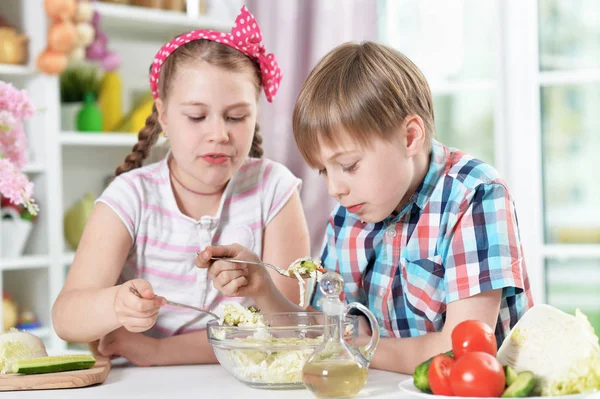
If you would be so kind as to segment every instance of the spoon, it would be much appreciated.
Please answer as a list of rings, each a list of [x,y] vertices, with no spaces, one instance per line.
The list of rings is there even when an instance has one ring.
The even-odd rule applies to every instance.
[[[233,263],[249,264],[253,264],[263,266],[274,270],[281,275],[287,277],[296,278],[296,276],[288,271],[279,267],[275,265],[259,261],[253,261],[236,259],[232,258],[222,257],[211,257],[211,260],[220,260],[227,261]],[[303,278],[309,278],[311,274],[305,273],[299,275]]]
[[[166,304],[173,306],[185,308],[195,310],[199,312],[205,313],[217,319],[220,319],[220,316],[210,311],[206,310],[196,307],[171,301],[167,300]],[[142,298],[141,294],[139,292],[135,287],[131,286],[129,287],[131,293],[132,291],[132,293],[140,298]]]

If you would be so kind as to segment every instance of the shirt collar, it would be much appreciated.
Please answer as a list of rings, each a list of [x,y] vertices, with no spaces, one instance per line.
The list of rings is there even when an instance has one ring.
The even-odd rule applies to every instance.
[[[440,179],[443,175],[446,168],[448,154],[447,147],[435,139],[432,142],[429,167],[425,177],[407,204],[402,209],[400,213],[396,215],[391,215],[384,219],[384,223],[397,222],[412,208],[413,204],[423,210],[429,201],[431,195]]]
[[[422,210],[428,203],[432,193],[443,175],[446,168],[448,155],[448,148],[437,140],[432,140],[432,148],[429,168],[427,173],[421,184],[417,189],[412,198],[418,207]]]

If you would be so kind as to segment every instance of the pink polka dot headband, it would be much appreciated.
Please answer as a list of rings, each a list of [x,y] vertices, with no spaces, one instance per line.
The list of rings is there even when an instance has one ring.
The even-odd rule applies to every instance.
[[[263,44],[261,31],[253,15],[243,6],[230,33],[208,30],[197,30],[181,35],[163,46],[156,55],[153,61],[150,77],[150,85],[154,99],[159,98],[158,85],[161,67],[168,56],[181,46],[195,40],[205,39],[225,44],[236,49],[257,62],[261,70],[262,82],[267,100],[271,102],[279,87],[283,75],[273,53],[267,54]]]

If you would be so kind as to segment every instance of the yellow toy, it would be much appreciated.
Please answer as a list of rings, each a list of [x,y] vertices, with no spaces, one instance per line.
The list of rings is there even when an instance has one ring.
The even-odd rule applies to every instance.
[[[6,292],[3,292],[3,299],[2,303],[3,311],[3,331],[8,330],[16,326],[18,319],[18,310],[16,304]]]
[[[117,126],[123,117],[122,110],[122,82],[119,74],[117,70],[108,70],[104,75],[101,82],[98,97],[98,105],[101,110],[103,118],[103,131],[107,132],[116,130]]]

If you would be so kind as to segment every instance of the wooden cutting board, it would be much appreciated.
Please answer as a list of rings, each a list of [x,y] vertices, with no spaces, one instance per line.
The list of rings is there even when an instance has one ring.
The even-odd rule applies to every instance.
[[[107,358],[96,356],[96,365],[90,369],[43,374],[31,375],[24,375],[4,374],[0,375],[0,391],[33,390],[75,388],[98,384],[104,382],[111,368],[111,363]]]

